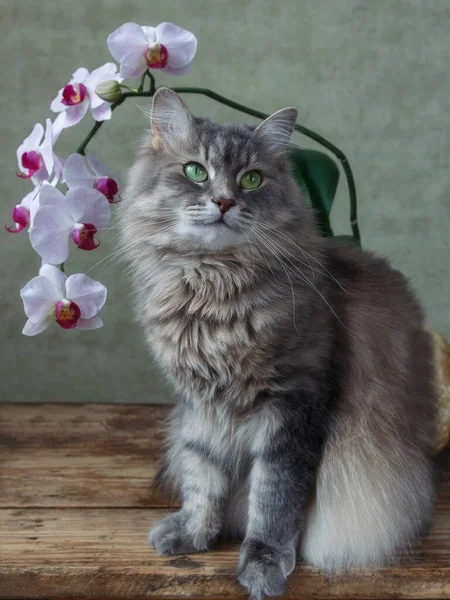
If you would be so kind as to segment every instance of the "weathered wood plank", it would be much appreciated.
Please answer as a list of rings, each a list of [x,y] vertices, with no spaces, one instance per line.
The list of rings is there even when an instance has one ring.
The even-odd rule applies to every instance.
[[[152,487],[153,481],[158,469],[158,463],[163,441],[163,425],[171,407],[146,405],[38,405],[18,405],[0,404],[0,507],[13,506],[43,507],[47,506],[136,507],[166,506],[170,501]]]
[[[214,552],[181,557],[159,557],[146,545],[146,536],[149,526],[167,512],[161,509],[104,509],[0,509],[0,598],[62,598],[72,596],[94,598],[184,597],[188,596],[244,598],[246,593],[236,584],[234,575],[238,557],[235,546],[224,545]],[[411,557],[403,565],[346,576],[328,577],[307,566],[299,567],[289,581],[288,598],[312,597],[317,598],[450,598],[450,565],[448,547],[450,532],[450,516],[447,510],[438,514],[433,530]]]
[[[168,412],[168,407],[139,406],[44,405],[0,405],[0,503],[4,508],[0,510],[0,600],[82,598],[101,599],[202,597],[207,598],[246,598],[245,592],[236,584],[234,574],[238,558],[235,546],[220,546],[217,551],[202,555],[169,558],[157,557],[146,543],[146,530],[167,511],[155,507],[166,505],[167,500],[152,491],[151,485],[163,439],[162,425]],[[306,566],[299,567],[289,583],[288,598],[435,598],[450,598],[450,451],[446,450],[439,458],[441,473],[435,522],[432,531],[410,557],[400,565],[378,571],[329,578]]]

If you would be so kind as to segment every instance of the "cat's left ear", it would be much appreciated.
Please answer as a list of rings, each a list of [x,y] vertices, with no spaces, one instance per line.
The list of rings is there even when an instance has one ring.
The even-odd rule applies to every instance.
[[[180,96],[168,88],[159,88],[154,95],[151,113],[152,144],[155,149],[163,148],[168,149],[176,147],[180,142],[189,137],[193,126],[193,118]]]
[[[288,107],[280,110],[274,113],[263,121],[254,131],[254,135],[266,144],[272,152],[281,153],[285,151],[288,145],[293,132],[297,117],[297,110],[292,107]]]

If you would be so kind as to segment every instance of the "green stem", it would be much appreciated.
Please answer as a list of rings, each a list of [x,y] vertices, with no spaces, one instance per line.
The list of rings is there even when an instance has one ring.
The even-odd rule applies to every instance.
[[[356,188],[352,171],[347,158],[343,152],[322,136],[311,130],[301,125],[295,124],[295,130],[299,132],[320,144],[336,156],[341,163],[343,169],[346,176],[350,199],[350,221],[354,240],[360,243],[360,234],[358,225]],[[172,89],[177,93],[190,93],[203,95],[208,97],[231,108],[252,116],[263,119],[267,118],[269,115],[233,101],[211,90],[203,88],[177,87]],[[141,84],[137,92],[131,91],[123,93],[119,100],[112,104],[110,109],[113,111],[125,101],[128,97],[152,97],[156,90],[155,80],[150,71],[146,71],[141,78]],[[104,121],[96,123],[76,151],[79,154],[84,155],[86,147],[90,141],[101,127]],[[150,87],[148,91],[143,91],[143,82],[146,75],[149,79],[150,83]]]
[[[134,88],[132,88],[129,86],[125,84],[122,83],[118,85],[120,88],[124,88],[128,90],[129,91],[138,92],[143,90],[140,90],[140,85],[138,89]]]
[[[101,127],[105,121],[97,121],[93,127],[89,132],[80,145],[75,152],[84,156],[86,147],[97,132]],[[125,92],[119,99],[111,105],[111,111],[114,111],[117,107],[121,105],[127,97],[134,96],[142,96],[147,94],[144,92]]]
[[[148,70],[147,73],[147,75],[149,79],[150,84],[149,91],[151,94],[152,95],[155,93],[156,89],[156,84],[155,79],[152,73]]]
[[[145,79],[146,75],[146,73],[145,71],[141,77],[140,83],[138,88],[138,92],[142,92],[144,88]]]

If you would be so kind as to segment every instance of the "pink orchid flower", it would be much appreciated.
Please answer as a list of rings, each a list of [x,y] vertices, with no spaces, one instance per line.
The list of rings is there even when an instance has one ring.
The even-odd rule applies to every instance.
[[[106,302],[107,289],[98,282],[83,274],[75,274],[68,277],[58,268],[52,265],[44,264],[39,271],[39,275],[27,283],[20,291],[25,313],[28,318],[22,333],[28,336],[33,336],[42,332],[55,320],[63,329],[74,329],[90,330],[102,327],[103,323],[98,313]]]
[[[107,44],[111,54],[120,64],[120,76],[131,78],[138,77],[144,73],[147,68],[160,69],[165,72],[176,75],[185,75],[190,69],[190,64],[196,54],[197,40],[194,34],[171,23],[163,22],[156,27],[142,26],[135,23],[126,23],[108,36]]]
[[[70,189],[79,186],[94,188],[103,194],[110,203],[115,203],[120,200],[118,184],[115,178],[108,168],[95,159],[92,155],[87,156],[87,162],[93,173],[88,170],[84,159],[80,154],[74,153],[67,158],[64,169],[64,179]]]
[[[74,72],[70,81],[65,87],[60,89],[57,96],[51,103],[51,111],[60,113],[55,121],[55,125],[61,130],[72,126],[80,122],[90,107],[93,118],[97,121],[103,121],[111,118],[111,108],[110,104],[99,97],[95,92],[96,86],[100,83],[109,80],[114,80],[120,83],[123,79],[117,72],[117,66],[113,63],[108,63],[94,70],[90,73],[86,68],[79,68]]]
[[[16,176],[26,179],[30,179],[35,185],[50,180],[54,170],[57,180],[61,180],[63,167],[62,162],[53,152],[53,146],[60,134],[60,130],[54,127],[50,119],[46,119],[46,124],[45,135],[43,126],[39,123],[35,125],[31,133],[22,143],[17,150],[17,158],[19,170]]]
[[[80,187],[71,188],[65,196],[57,189],[49,185],[44,185],[40,193],[39,202],[39,208],[36,212],[30,234],[30,241],[32,246],[41,257],[44,263],[57,264],[65,262],[69,255],[69,243],[70,237],[81,250],[93,250],[99,246],[100,242],[96,241],[94,237],[98,231],[106,228],[110,218],[110,205],[105,196],[97,190]]]
[[[16,205],[13,209],[12,214],[13,226],[5,226],[5,228],[8,232],[16,234],[27,228],[31,228],[36,213],[39,207],[39,197],[40,187],[38,184],[35,189],[24,197],[19,205]]]

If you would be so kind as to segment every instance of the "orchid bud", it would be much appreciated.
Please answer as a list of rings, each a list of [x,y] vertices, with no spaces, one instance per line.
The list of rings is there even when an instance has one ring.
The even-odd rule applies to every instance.
[[[115,102],[120,99],[122,94],[120,86],[118,82],[114,80],[109,80],[101,82],[97,85],[95,89],[95,93],[102,99],[108,102]]]

